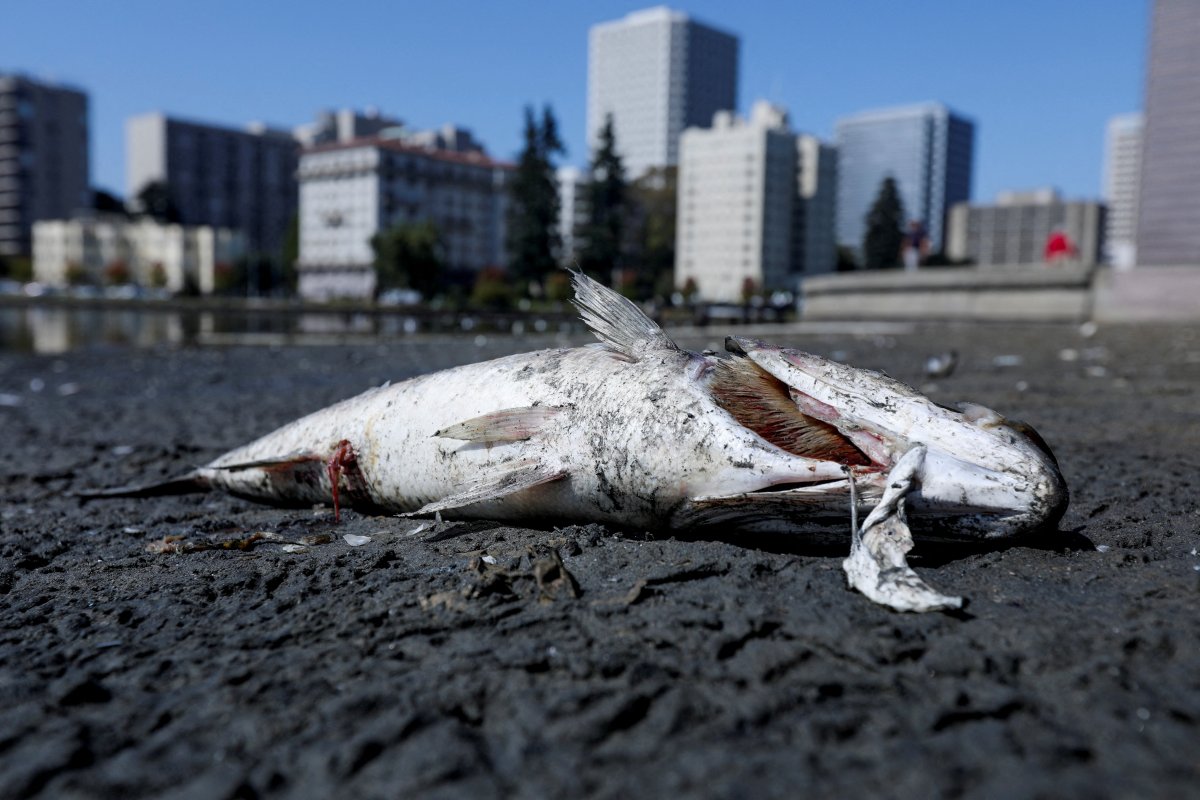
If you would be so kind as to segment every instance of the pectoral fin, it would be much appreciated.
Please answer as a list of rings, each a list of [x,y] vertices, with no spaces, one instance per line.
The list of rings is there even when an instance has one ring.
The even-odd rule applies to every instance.
[[[478,443],[492,443],[522,441],[530,438],[547,422],[560,412],[561,408],[550,406],[534,406],[529,407],[506,409],[479,416],[450,426],[436,432],[435,437],[449,438]]]
[[[889,475],[883,497],[860,528],[854,528],[850,556],[842,563],[850,585],[875,602],[899,611],[920,612],[954,610],[963,607],[963,598],[939,594],[922,580],[908,565],[905,556],[913,546],[913,539],[905,518],[905,497],[914,487],[916,476],[924,460],[925,448],[918,445],[909,450],[897,463]]]
[[[455,494],[427,504],[419,510],[400,516],[419,516],[463,507],[486,501],[492,501],[507,497],[537,486],[565,478],[568,474],[567,470],[550,468],[540,463],[522,462],[515,466],[485,475],[478,481]]]

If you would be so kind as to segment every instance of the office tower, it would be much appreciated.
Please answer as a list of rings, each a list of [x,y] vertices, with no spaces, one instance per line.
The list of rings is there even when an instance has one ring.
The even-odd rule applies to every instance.
[[[622,157],[627,177],[637,179],[650,167],[676,165],[680,135],[686,127],[709,125],[716,111],[736,109],[739,42],[735,36],[697,22],[685,14],[662,7],[631,13],[622,19],[592,26],[589,37],[587,132],[592,148],[608,114],[612,114],[617,148]]]
[[[1200,265],[1200,95],[1200,4],[1194,0],[1156,0],[1153,6],[1145,99],[1145,117],[1136,249],[1137,264],[1151,266],[1189,264]]]
[[[972,174],[974,124],[938,102],[864,112],[840,119],[835,126],[838,160],[837,243],[859,254],[866,231],[865,219],[886,177],[896,179],[906,217],[923,223],[929,236],[932,253],[942,250],[945,216],[951,205],[970,198]]]
[[[0,74],[0,256],[30,256],[32,252],[31,232],[34,221],[65,217],[92,204],[89,184],[88,121],[88,96],[80,90],[37,81],[24,76]]]
[[[1104,197],[1107,207],[1106,230],[1104,249],[1105,260],[1120,268],[1131,268],[1136,262],[1136,242],[1144,118],[1140,112],[1112,117],[1107,126],[1104,172]]]
[[[956,203],[949,213],[946,252],[954,260],[969,260],[980,266],[1042,264],[1045,260],[1045,248],[1052,233],[1060,229],[1075,247],[1076,255],[1066,260],[1075,263],[1092,265],[1099,261],[1105,228],[1105,210],[1102,204],[1092,201],[1065,201],[1055,189],[999,193],[995,204]]]
[[[558,228],[561,244],[561,249],[558,261],[565,267],[572,267],[576,265],[581,242],[577,240],[577,232],[587,223],[589,204],[587,198],[589,179],[588,173],[575,167],[566,166],[558,168],[556,175],[559,198],[559,211]]]
[[[126,130],[127,162],[127,194],[133,202],[149,183],[165,184],[184,224],[223,227],[243,232],[248,252],[277,258],[289,225],[297,211],[296,169],[298,144],[290,132],[269,129],[257,124],[241,130],[181,120],[157,112],[128,119]]]
[[[739,303],[747,292],[796,288],[808,257],[813,273],[829,270],[833,260],[832,227],[833,161],[831,149],[808,136],[799,136],[790,130],[785,111],[759,101],[746,121],[726,111],[716,113],[711,129],[690,128],[683,133],[680,156],[675,281],[680,287],[693,280],[703,300]]]
[[[509,177],[513,165],[495,161],[480,152],[460,152],[415,146],[396,139],[378,138],[318,146],[302,151],[299,168],[300,220],[299,293],[305,298],[371,297],[376,285],[371,237],[390,226],[412,222],[432,222],[440,236],[446,266],[451,272],[468,273],[503,264]]]

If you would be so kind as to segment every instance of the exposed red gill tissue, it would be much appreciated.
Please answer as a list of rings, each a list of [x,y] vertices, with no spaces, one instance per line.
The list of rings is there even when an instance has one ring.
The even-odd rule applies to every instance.
[[[357,465],[357,457],[349,440],[343,439],[337,445],[326,465],[327,473],[330,481],[335,524],[340,522],[339,492],[339,485],[342,474],[350,468]]]

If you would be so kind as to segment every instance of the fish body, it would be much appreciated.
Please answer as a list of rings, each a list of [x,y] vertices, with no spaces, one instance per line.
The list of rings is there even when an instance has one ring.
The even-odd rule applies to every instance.
[[[456,368],[373,389],[297,420],[168,484],[107,494],[153,493],[156,488],[218,489],[256,500],[284,504],[339,503],[369,511],[517,521],[597,522],[627,527],[674,529],[715,526],[731,529],[810,532],[823,521],[876,509],[854,540],[867,536],[858,572],[869,582],[890,580],[904,553],[869,540],[907,530],[907,514],[928,534],[983,539],[1019,534],[1055,524],[1067,505],[1066,485],[1049,449],[1032,430],[977,405],[946,409],[888,376],[750,339],[728,338],[724,355],[683,351],[633,304],[582,275],[575,275],[576,305],[601,342],[580,348],[543,350]],[[918,610],[951,607],[954,599],[933,595],[886,604]],[[909,592],[905,583],[882,593],[889,597]]]

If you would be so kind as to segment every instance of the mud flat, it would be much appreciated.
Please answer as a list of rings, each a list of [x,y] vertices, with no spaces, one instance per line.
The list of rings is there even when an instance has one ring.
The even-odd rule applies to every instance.
[[[301,414],[381,382],[549,343],[505,338],[414,340],[402,346],[160,349],[95,348],[51,357],[0,352],[0,794],[4,797],[805,797],[1183,797],[1200,782],[1200,327],[1104,327],[1088,338],[1075,326],[961,326],[792,335],[789,343],[922,384],[926,357],[956,349],[960,367],[925,389],[940,402],[972,399],[1032,423],[1054,448],[1072,489],[1072,505],[1057,533],[995,551],[917,547],[913,564],[942,590],[970,598],[966,614],[913,616],[888,612],[846,589],[839,563],[845,551],[813,548],[803,536],[691,538],[591,526],[533,530],[347,514],[336,527],[328,509],[278,510],[216,495],[81,503],[69,491],[177,473]]]

